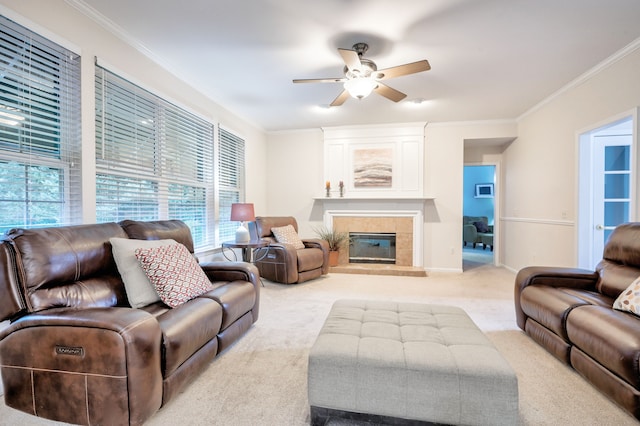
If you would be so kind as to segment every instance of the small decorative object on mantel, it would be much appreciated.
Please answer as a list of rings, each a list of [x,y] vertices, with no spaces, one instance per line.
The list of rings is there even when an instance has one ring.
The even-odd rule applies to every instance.
[[[325,187],[326,191],[326,197],[331,197],[330,189],[331,191],[330,181],[326,181]]]
[[[344,184],[342,180],[340,181],[339,182],[339,191],[340,197],[344,197]]]

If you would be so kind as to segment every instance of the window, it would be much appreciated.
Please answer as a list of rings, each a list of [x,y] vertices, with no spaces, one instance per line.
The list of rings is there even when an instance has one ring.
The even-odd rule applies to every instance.
[[[244,180],[245,170],[244,157],[245,159],[245,144],[244,140],[228,131],[219,127],[218,148],[218,168],[219,190],[219,218],[218,223],[219,237],[219,241],[226,241],[235,238],[235,232],[238,224],[230,221],[231,204],[244,201],[244,192],[245,184]]]
[[[78,55],[34,33],[0,15],[0,233],[14,227],[58,226],[81,223],[81,189],[80,160],[81,144],[80,121],[80,59]]]
[[[116,222],[126,219],[142,220],[179,219],[187,223],[193,235],[195,246],[200,249],[214,244],[213,222],[213,175],[214,128],[212,124],[108,71],[96,65],[96,213],[98,222]]]

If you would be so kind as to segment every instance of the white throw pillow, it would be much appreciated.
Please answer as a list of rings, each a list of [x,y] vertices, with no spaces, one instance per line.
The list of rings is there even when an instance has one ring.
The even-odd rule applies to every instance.
[[[294,228],[291,224],[281,227],[276,227],[270,228],[275,237],[277,242],[291,244],[297,249],[304,249],[305,247],[304,243],[302,242]]]
[[[159,240],[141,240],[122,238],[111,238],[112,252],[119,272],[124,283],[130,305],[134,308],[143,307],[161,300],[159,296],[135,255],[135,250],[141,248],[145,249],[177,244],[175,240],[171,239]]]

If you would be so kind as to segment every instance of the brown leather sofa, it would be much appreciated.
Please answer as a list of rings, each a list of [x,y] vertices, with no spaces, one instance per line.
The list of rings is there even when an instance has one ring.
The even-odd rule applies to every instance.
[[[515,303],[517,324],[533,339],[561,361],[571,366],[588,381],[635,417],[640,419],[640,317],[628,312],[613,309],[614,300],[640,276],[640,222],[621,225],[614,230],[605,246],[603,258],[594,271],[579,269],[544,267],[527,267],[518,272],[515,282]]]
[[[271,244],[266,248],[257,249],[254,254],[255,264],[258,268],[260,276],[271,281],[287,284],[301,283],[327,274],[329,270],[329,247],[327,241],[320,239],[301,239],[305,247],[301,249],[297,249],[290,244],[277,242],[271,228],[292,225],[297,234],[298,230],[297,220],[293,217],[256,217],[255,228],[258,238],[268,240]]]
[[[36,416],[69,423],[110,425],[141,424],[175,395],[222,351],[239,338],[259,318],[259,277],[255,266],[245,263],[220,262],[199,264],[215,289],[172,309],[160,301],[138,309],[130,307],[125,288],[112,254],[110,238],[127,238],[151,240],[174,239],[193,253],[193,242],[189,228],[181,221],[125,222],[10,231],[0,244],[0,320],[12,320],[8,327],[0,332],[0,357],[5,403],[9,406]]]

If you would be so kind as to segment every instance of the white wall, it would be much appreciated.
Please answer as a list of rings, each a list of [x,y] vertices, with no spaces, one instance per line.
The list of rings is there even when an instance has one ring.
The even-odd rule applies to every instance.
[[[267,167],[266,179],[267,185],[267,209],[256,209],[256,215],[269,216],[294,216],[298,222],[301,237],[311,238],[316,236],[312,228],[322,225],[322,204],[314,201],[314,197],[322,197],[324,192],[323,172],[324,162],[323,156],[324,148],[323,132],[319,129],[269,133],[268,138],[268,151],[266,159]]]
[[[82,62],[82,89],[83,189],[83,218],[86,223],[95,222],[95,165],[94,148],[95,144],[94,83],[94,57],[107,67],[158,95],[207,119],[214,124],[221,124],[245,139],[247,156],[246,161],[247,171],[246,199],[256,204],[257,211],[266,208],[266,183],[264,179],[266,172],[266,135],[262,130],[218,105],[141,53],[62,0],[0,0],[0,13],[22,25],[80,54]]]
[[[434,201],[427,201],[425,213],[424,246],[424,265],[427,270],[460,272],[462,265],[462,213],[463,155],[465,139],[512,138],[516,135],[516,121],[499,121],[501,122],[451,123],[427,125],[425,140],[425,174],[424,195],[436,197]],[[312,199],[322,196],[324,187],[323,172],[323,133],[319,130],[270,133],[268,137],[268,157],[269,167],[267,172],[268,192],[268,212],[255,212],[264,215],[293,215],[298,219],[301,236],[313,236],[312,227],[322,224],[322,205]]]
[[[507,148],[504,153],[505,173],[502,230],[504,253],[504,264],[515,271],[527,265],[577,266],[577,138],[580,131],[631,110],[640,104],[640,50],[635,50],[587,79],[583,79],[572,88],[564,91],[540,107],[522,117],[518,124],[518,139]]]
[[[482,139],[509,139],[517,137],[517,129],[515,121],[489,121],[491,122],[435,123],[427,125],[425,141],[425,192],[435,198],[425,214],[425,268],[434,271],[460,272],[462,267],[462,222],[463,200],[462,190],[463,186],[464,148],[465,140]],[[496,185],[499,192],[499,181]]]

